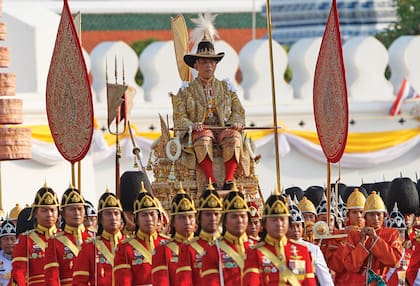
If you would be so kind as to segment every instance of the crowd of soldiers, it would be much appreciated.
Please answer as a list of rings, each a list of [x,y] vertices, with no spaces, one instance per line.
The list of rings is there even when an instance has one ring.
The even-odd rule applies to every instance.
[[[275,192],[268,197],[261,208],[255,202],[246,200],[244,194],[234,186],[223,199],[210,183],[202,192],[197,205],[181,187],[171,201],[170,210],[165,210],[151,192],[147,191],[142,183],[138,190],[124,190],[136,194],[132,204],[133,227],[127,222],[128,218],[119,199],[108,190],[100,196],[96,211],[92,204],[86,201],[78,190],[70,186],[64,193],[60,203],[55,192],[46,185],[39,189],[31,206],[22,210],[19,215],[16,229],[14,220],[8,218],[3,221],[0,230],[1,255],[0,264],[0,285],[250,285],[420,285],[420,240],[417,230],[416,209],[398,210],[398,201],[389,213],[382,197],[374,190],[367,191],[362,187],[341,192],[347,203],[327,204],[324,190],[312,187],[306,190],[301,198],[299,191],[289,189],[282,194]],[[417,193],[415,184],[408,178],[398,178],[391,182],[407,194],[407,186],[412,186]],[[324,226],[328,225],[326,234],[321,234]],[[319,203],[316,197],[322,193]],[[35,228],[26,231],[29,225]]]

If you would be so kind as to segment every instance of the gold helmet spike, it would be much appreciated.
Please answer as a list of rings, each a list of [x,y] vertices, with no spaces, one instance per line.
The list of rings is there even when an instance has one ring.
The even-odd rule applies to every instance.
[[[182,182],[179,182],[179,189],[177,193],[180,194],[186,194],[185,190],[183,189]]]
[[[144,182],[142,180],[141,182],[140,193],[147,193],[147,191],[144,186]]]
[[[207,185],[207,190],[215,190],[213,186],[211,178],[209,178],[208,187]]]

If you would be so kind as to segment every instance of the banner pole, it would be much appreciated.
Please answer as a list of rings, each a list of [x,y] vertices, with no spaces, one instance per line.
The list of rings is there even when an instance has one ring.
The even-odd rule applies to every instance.
[[[277,189],[280,194],[281,190],[280,171],[279,148],[278,129],[276,103],[275,80],[274,74],[273,51],[272,42],[271,15],[270,0],[266,0],[266,9],[267,27],[269,47],[270,63],[271,84],[272,92],[272,101],[273,119],[274,133],[275,153],[276,169],[277,185]]]

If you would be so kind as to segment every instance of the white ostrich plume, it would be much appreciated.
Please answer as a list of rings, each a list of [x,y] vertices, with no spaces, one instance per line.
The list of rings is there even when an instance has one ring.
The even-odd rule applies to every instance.
[[[204,14],[200,14],[199,13],[198,18],[192,19],[191,20],[196,26],[197,27],[193,29],[190,34],[190,42],[195,44],[196,45],[204,39],[206,39],[212,42],[214,41],[216,37],[218,37],[217,31],[214,26],[213,24],[217,15],[213,15],[210,13],[206,13]]]

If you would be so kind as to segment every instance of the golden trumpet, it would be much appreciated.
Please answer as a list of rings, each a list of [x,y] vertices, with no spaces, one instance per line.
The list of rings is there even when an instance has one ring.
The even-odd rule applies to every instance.
[[[321,240],[328,239],[340,238],[344,238],[348,236],[348,234],[330,234],[329,228],[326,222],[322,221],[317,221],[313,226],[312,230],[315,237],[316,238]]]

